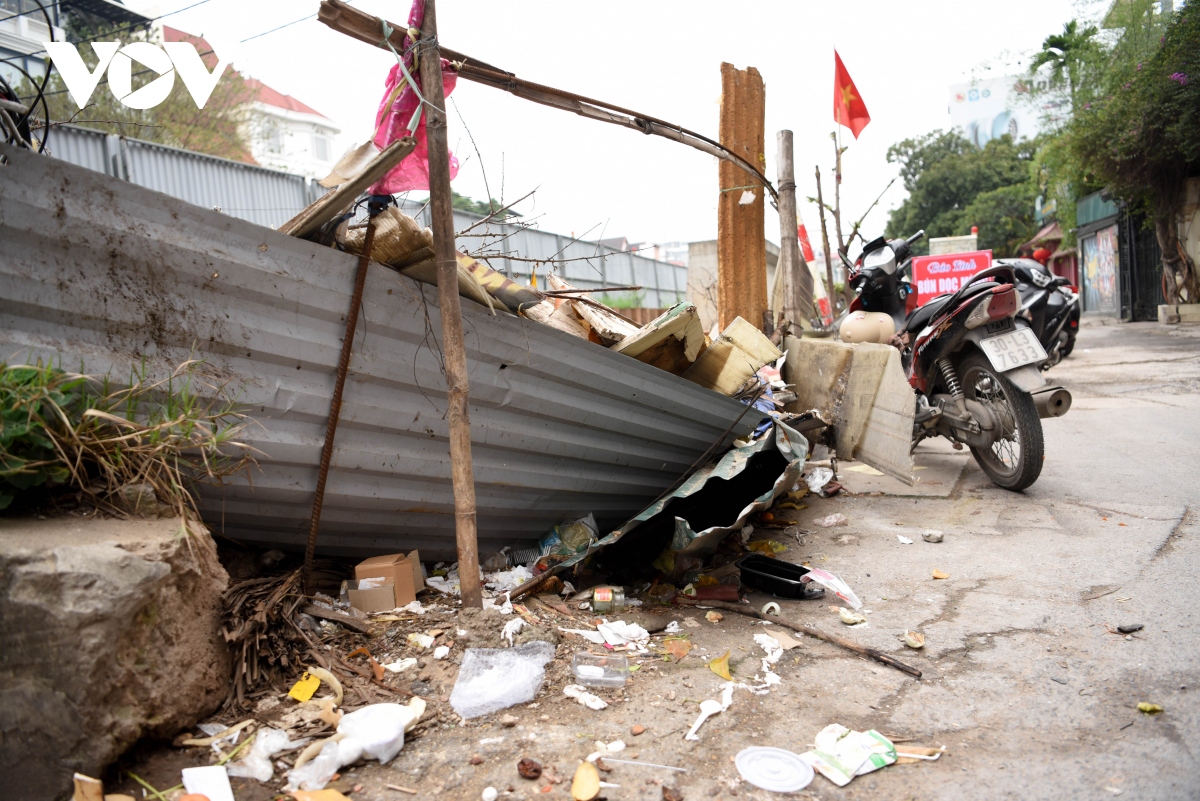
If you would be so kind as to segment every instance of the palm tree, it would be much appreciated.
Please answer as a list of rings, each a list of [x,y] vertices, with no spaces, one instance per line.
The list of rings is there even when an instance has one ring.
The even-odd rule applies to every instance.
[[[1098,30],[1094,25],[1081,29],[1075,19],[1065,24],[1062,34],[1052,34],[1045,39],[1041,49],[1032,60],[1030,68],[1031,75],[1049,64],[1052,83],[1060,85],[1065,84],[1073,113],[1080,90],[1086,79],[1085,72],[1092,57],[1099,52],[1095,40]]]

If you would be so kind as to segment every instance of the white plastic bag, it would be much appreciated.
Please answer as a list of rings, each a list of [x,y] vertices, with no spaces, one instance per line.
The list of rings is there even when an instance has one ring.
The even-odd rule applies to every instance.
[[[862,609],[862,603],[853,591],[842,579],[827,571],[817,568],[809,568],[809,572],[800,577],[800,582],[814,582],[832,591],[855,610]]]
[[[452,708],[461,716],[468,719],[492,713],[534,699],[545,678],[544,665],[554,657],[554,647],[547,642],[535,641],[505,649],[467,649],[450,700]]]
[[[813,523],[819,527],[828,528],[847,525],[849,519],[841,513],[836,513],[825,517],[814,520]]]
[[[410,707],[398,704],[379,703],[367,706],[343,716],[337,731],[346,735],[341,744],[354,740],[361,745],[361,756],[388,764],[403,747],[405,729],[413,719],[415,713]]]
[[[323,789],[337,772],[342,764],[339,760],[339,742],[331,740],[325,743],[317,757],[302,765],[287,772],[287,785],[286,790],[318,790]]]
[[[817,467],[812,470],[805,478],[806,483],[810,491],[817,495],[825,485],[833,480],[834,474],[831,468]]]
[[[292,742],[287,732],[272,728],[262,728],[254,735],[255,739],[248,753],[236,763],[227,766],[227,772],[230,777],[251,778],[261,782],[270,781],[273,776],[272,757],[277,753],[306,744],[310,738]]]

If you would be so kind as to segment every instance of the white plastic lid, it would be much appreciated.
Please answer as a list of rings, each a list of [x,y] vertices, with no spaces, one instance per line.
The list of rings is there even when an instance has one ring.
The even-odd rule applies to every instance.
[[[742,778],[749,783],[766,790],[783,793],[796,792],[806,787],[815,778],[812,768],[795,753],[783,749],[771,747],[749,747],[739,752],[735,758],[735,763]]]

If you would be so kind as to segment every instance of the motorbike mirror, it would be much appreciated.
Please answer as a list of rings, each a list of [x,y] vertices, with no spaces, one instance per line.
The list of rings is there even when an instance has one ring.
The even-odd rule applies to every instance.
[[[854,265],[848,258],[845,253],[839,250],[838,255],[844,266],[849,269],[853,269]]]

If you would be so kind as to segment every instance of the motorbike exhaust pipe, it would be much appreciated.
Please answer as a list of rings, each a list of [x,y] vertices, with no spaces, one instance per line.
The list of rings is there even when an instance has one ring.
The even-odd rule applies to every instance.
[[[1052,418],[1064,416],[1069,410],[1072,404],[1072,397],[1068,390],[1060,386],[1050,386],[1031,394],[1038,412],[1039,418]]]

